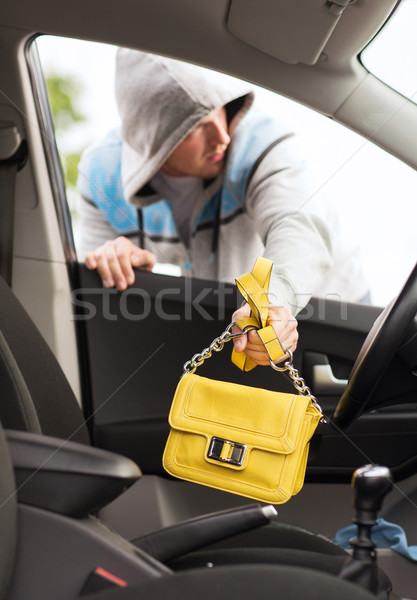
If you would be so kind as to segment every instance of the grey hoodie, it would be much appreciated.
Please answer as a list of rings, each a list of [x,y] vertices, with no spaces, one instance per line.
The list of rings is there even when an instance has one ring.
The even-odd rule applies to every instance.
[[[253,102],[253,94],[249,85],[221,74],[208,71],[203,71],[192,65],[158,56],[120,48],[117,54],[116,77],[116,98],[122,122],[121,134],[124,141],[122,151],[122,177],[124,189],[127,200],[136,204],[145,205],[146,201],[135,198],[135,194],[142,188],[161,167],[173,150],[199,121],[215,109],[241,98],[242,106],[229,125],[231,135]]]
[[[108,221],[108,204],[113,211],[120,211],[126,201],[145,210],[153,210],[153,218],[157,218],[161,198],[148,184],[173,150],[198,122],[216,108],[227,105],[231,138],[224,174],[206,183],[194,206],[190,220],[191,240],[188,248],[178,237],[170,239],[150,234],[139,243],[155,253],[159,262],[179,265],[184,275],[231,282],[239,275],[251,269],[258,255],[263,255],[275,262],[270,288],[273,303],[288,306],[294,314],[306,305],[311,295],[331,294],[344,300],[357,301],[366,293],[367,287],[355,256],[342,246],[340,233],[333,231],[327,218],[326,209],[312,190],[307,168],[291,130],[277,118],[259,116],[252,104],[254,96],[251,87],[234,79],[173,60],[122,48],[117,55],[116,96],[122,122],[121,143],[112,145],[101,141],[86,152],[80,165],[80,241],[77,248],[80,258],[109,239],[137,231],[137,223],[134,218],[124,232]],[[219,190],[239,209],[230,212],[220,220],[217,251],[210,261],[213,233],[211,222],[197,226],[208,205]],[[278,132],[277,144],[264,143],[261,131],[271,135],[265,123]],[[104,191],[122,189],[122,196],[106,191],[101,199],[96,182],[102,178]],[[247,164],[251,152],[253,167],[249,176],[240,165]],[[101,175],[93,171],[98,162],[105,171]],[[121,160],[121,183],[119,168]]]

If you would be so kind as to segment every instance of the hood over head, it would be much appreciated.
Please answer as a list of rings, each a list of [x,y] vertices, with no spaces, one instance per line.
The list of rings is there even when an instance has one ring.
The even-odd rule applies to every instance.
[[[249,109],[253,101],[253,93],[250,85],[225,75],[175,60],[134,50],[118,49],[116,61],[116,98],[122,122],[121,132],[123,141],[122,156],[122,179],[126,198],[134,204],[146,204],[135,196],[160,168],[174,149],[187,135],[197,123],[215,109],[222,106],[226,106],[231,136],[239,121]]]

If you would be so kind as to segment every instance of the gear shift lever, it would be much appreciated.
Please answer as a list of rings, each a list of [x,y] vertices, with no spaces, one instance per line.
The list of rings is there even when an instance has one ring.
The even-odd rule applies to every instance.
[[[367,465],[355,471],[352,479],[353,497],[353,505],[355,512],[353,520],[358,526],[358,537],[352,542],[353,550],[353,558],[360,560],[375,559],[374,545],[371,539],[371,528],[376,524],[376,520],[383,501],[386,495],[392,488],[391,474],[389,468],[380,466]]]
[[[372,527],[376,524],[376,520],[383,501],[386,495],[392,488],[391,472],[387,467],[367,465],[355,471],[352,480],[354,516],[352,520],[358,527],[357,537],[351,543],[353,550],[352,554],[343,568],[340,577],[344,579],[348,579],[373,593],[378,593],[378,572],[376,558],[375,546],[371,538]]]

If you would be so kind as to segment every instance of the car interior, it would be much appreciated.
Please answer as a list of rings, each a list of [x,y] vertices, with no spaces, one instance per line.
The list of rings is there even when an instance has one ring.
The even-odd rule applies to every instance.
[[[363,193],[351,218],[360,223],[368,200],[373,204],[365,238],[381,230],[381,247],[371,248],[382,286],[391,289],[387,302],[347,303],[332,297],[312,298],[298,317],[299,341],[293,360],[324,410],[328,423],[320,423],[311,442],[305,483],[301,492],[285,504],[275,507],[166,476],[161,459],[169,428],[168,413],[183,364],[226,328],[241,300],[235,284],[137,270],[135,283],[123,293],[103,287],[97,274],[78,261],[71,213],[44,69],[37,42],[45,36],[140,49],[221,71],[272,91],[317,112],[360,136],[414,175],[417,165],[417,112],[412,81],[407,91],[366,66],[379,51],[378,40],[397,18],[406,20],[414,0],[277,0],[145,1],[104,0],[57,5],[49,0],[18,3],[0,7],[0,131],[0,360],[1,402],[0,529],[3,541],[0,553],[0,597],[9,600],[32,598],[158,598],[181,597],[306,598],[377,599],[417,598],[417,566],[411,555],[388,542],[376,549],[370,535],[377,518],[402,527],[409,547],[417,543],[417,394],[417,275],[413,204],[404,212],[396,195],[386,202],[362,181]],[[275,390],[291,391],[291,380],[264,367],[243,375],[230,365],[230,348],[216,355],[200,370],[207,377]],[[359,526],[356,540],[346,549],[333,542],[336,532],[353,522]],[[396,74],[399,70],[390,54],[381,61]],[[382,158],[376,172],[382,181],[386,170]],[[343,149],[334,145],[328,151],[337,155]]]

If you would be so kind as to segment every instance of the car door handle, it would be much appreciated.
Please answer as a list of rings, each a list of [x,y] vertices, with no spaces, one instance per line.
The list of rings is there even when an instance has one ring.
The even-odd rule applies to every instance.
[[[320,395],[320,394],[327,395],[334,395],[341,394],[344,390],[348,382],[347,380],[335,378],[330,364],[317,364],[312,366],[312,386],[315,394]]]

